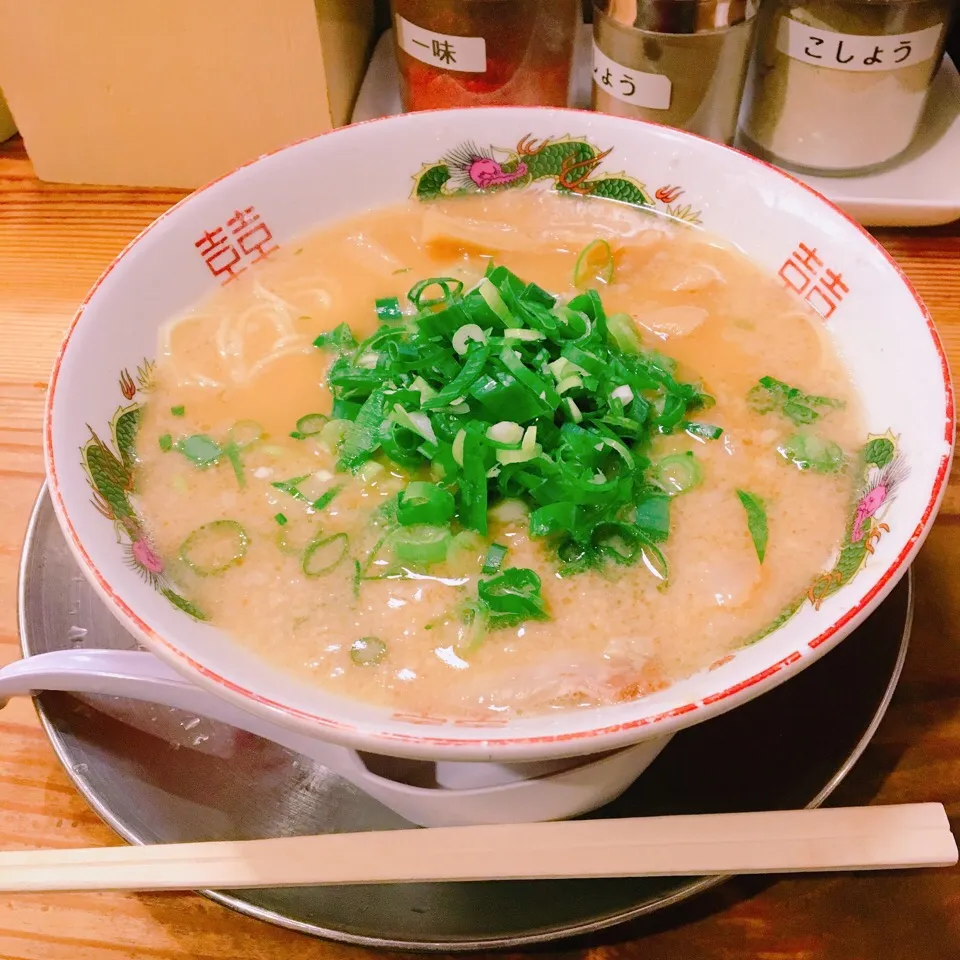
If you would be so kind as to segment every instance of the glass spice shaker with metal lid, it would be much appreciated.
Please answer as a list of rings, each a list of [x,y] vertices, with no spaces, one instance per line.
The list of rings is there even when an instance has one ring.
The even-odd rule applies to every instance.
[[[736,133],[738,114],[751,52],[758,0],[594,0],[593,107],[597,111],[649,120],[697,133],[719,142],[732,143]]]
[[[759,156],[801,172],[831,175],[853,175],[869,172],[892,162],[909,147],[918,129],[931,83],[941,62],[955,0],[767,0],[758,19],[758,39],[740,126],[748,148]]]
[[[582,22],[581,0],[391,0],[397,58],[400,67],[402,100],[405,110],[491,105],[567,106],[576,36]]]

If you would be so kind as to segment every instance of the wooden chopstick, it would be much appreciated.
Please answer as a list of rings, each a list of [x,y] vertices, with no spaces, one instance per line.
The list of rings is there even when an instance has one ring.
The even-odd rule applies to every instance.
[[[29,891],[227,889],[324,884],[703,875],[854,870],[948,866],[958,862],[957,846],[941,803],[865,807],[424,829],[244,841],[65,850],[0,852],[0,892]]]

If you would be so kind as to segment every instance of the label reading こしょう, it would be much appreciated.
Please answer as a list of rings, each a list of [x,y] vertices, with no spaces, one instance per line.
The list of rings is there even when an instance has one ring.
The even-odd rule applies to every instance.
[[[905,68],[930,59],[935,54],[943,27],[942,24],[913,32],[883,36],[870,36],[839,33],[810,26],[784,15],[780,22],[777,35],[777,49],[791,58],[805,63],[830,69],[865,72],[870,71],[887,71]]]

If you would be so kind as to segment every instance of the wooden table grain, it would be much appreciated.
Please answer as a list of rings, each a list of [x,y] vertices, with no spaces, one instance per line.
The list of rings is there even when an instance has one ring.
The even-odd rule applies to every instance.
[[[175,191],[90,188],[39,183],[17,139],[0,148],[0,663],[19,657],[16,617],[17,564],[27,517],[42,479],[41,420],[48,371],[62,335],[77,306],[100,272],[131,238],[182,195]],[[641,922],[588,939],[532,951],[542,956],[608,960],[735,960],[947,960],[960,957],[960,869],[927,872],[733,881],[704,897]],[[960,830],[960,576],[960,481],[954,470],[943,511],[917,563],[917,610],[912,647],[896,698],[878,734],[841,792],[848,803],[941,800]],[[0,896],[0,959],[5,960],[239,960],[331,959],[371,957],[367,950],[312,940],[236,915],[195,895],[82,895]],[[20,700],[0,712],[0,848],[61,847],[119,842],[88,808],[57,763],[28,702]],[[877,231],[878,240],[897,258],[934,315],[956,375],[960,372],[960,223],[938,229]]]

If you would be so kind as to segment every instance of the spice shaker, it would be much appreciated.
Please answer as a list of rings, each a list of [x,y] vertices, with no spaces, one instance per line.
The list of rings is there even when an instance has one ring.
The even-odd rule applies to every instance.
[[[582,19],[581,0],[391,0],[396,50],[400,70],[402,98],[405,110],[416,110],[487,105],[567,106],[575,42]]]
[[[723,143],[733,142],[752,46],[758,0],[594,0],[593,31],[593,108],[598,111],[654,121],[693,132]]]
[[[942,60],[954,0],[767,0],[758,18],[758,36],[741,123],[746,146],[759,156],[800,172],[830,175],[854,175],[875,170],[897,159],[915,138],[931,83]]]

